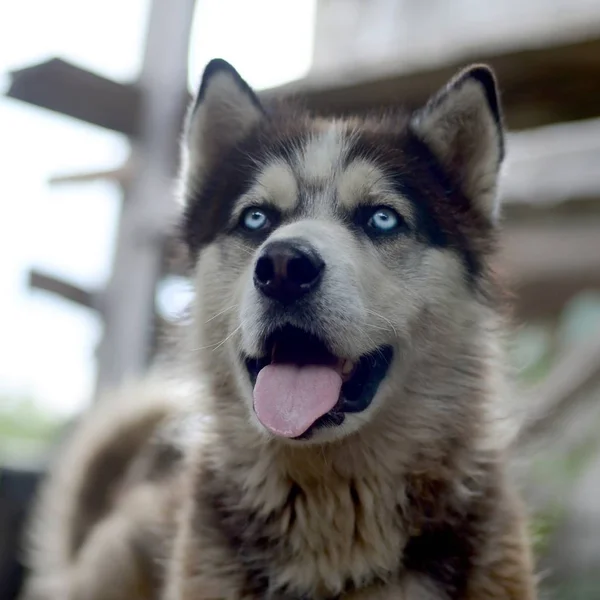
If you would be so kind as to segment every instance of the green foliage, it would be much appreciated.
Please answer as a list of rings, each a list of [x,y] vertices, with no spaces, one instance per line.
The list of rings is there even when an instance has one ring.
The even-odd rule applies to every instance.
[[[555,502],[539,510],[534,514],[530,518],[529,526],[535,555],[539,557],[545,555],[553,535],[563,518],[565,513],[564,506],[559,502]]]
[[[1,397],[0,402],[0,460],[34,460],[43,454],[45,450],[56,437],[63,423],[61,419],[41,409],[31,397]]]

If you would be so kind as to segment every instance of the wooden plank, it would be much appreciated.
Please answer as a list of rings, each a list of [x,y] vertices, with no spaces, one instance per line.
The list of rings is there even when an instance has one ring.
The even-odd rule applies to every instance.
[[[99,295],[95,292],[89,291],[69,282],[34,269],[29,272],[29,287],[35,289],[43,290],[85,307],[98,310],[99,308]]]
[[[503,261],[519,282],[532,282],[546,280],[550,278],[565,281],[571,276],[587,274],[594,283],[600,280],[600,215],[579,217],[564,217],[554,220],[544,220],[527,223],[507,223],[502,237]],[[597,271],[598,277],[591,277]]]
[[[511,209],[526,206],[532,208],[548,208],[566,202],[572,203],[582,200],[600,200],[600,119],[592,119],[578,122],[565,123],[509,134],[507,140],[507,159],[501,179],[501,194],[503,203]]]
[[[58,58],[53,58],[48,61],[15,71],[10,73],[11,82],[6,95],[92,124],[131,136],[136,134],[140,102],[139,90],[133,85],[118,83]]]
[[[126,201],[123,202],[112,274],[103,301],[105,324],[104,335],[98,351],[98,391],[119,384],[123,379],[140,374],[146,367],[152,347],[155,319],[154,303],[156,287],[162,272],[162,258],[165,223],[171,222],[176,206],[173,197],[172,183],[183,111],[182,97],[186,89],[189,36],[195,0],[153,0],[149,21],[145,55],[142,70],[137,86],[141,93],[138,141],[136,148],[137,169],[128,187]]]
[[[600,216],[565,217],[547,223],[543,219],[527,223],[506,223],[502,238],[502,251],[499,259],[510,280],[516,303],[515,308],[519,319],[528,320],[543,319],[556,314],[576,294],[587,289],[600,288]]]
[[[435,66],[412,72],[400,71],[394,62],[383,63],[367,72],[359,70],[314,75],[265,92],[265,96],[293,95],[303,100],[309,108],[325,113],[339,113],[362,112],[378,107],[393,107],[399,105],[414,108],[419,106],[462,67],[473,62],[486,62],[493,66],[498,76],[508,127],[517,130],[558,122],[597,117],[600,113],[600,38],[523,50],[517,50],[495,55],[487,55],[485,51],[445,65]]]
[[[315,75],[289,84],[260,92],[263,98],[290,96],[300,99],[309,108],[325,114],[363,112],[379,107],[405,106],[409,108],[418,107],[465,64],[486,61],[494,67],[498,75],[507,122],[511,129],[518,130],[559,122],[597,117],[600,113],[600,38],[582,41],[492,55],[467,56],[450,64],[433,66],[412,72],[400,71],[395,63],[384,63],[370,70]],[[9,96],[129,135],[135,135],[138,130],[137,121],[140,109],[139,89],[134,85],[120,84],[89,72],[58,58],[13,72]],[[181,111],[188,104],[189,96],[183,88],[181,92]]]

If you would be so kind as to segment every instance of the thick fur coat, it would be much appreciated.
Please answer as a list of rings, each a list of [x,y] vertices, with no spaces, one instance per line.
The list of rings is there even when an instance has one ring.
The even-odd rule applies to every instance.
[[[481,600],[534,600],[533,570],[524,512],[506,472],[505,443],[498,418],[506,398],[501,347],[500,291],[492,272],[499,215],[496,186],[504,151],[502,118],[494,78],[488,67],[474,66],[460,73],[418,112],[335,119],[318,118],[284,106],[265,106],[229,64],[218,60],[209,63],[187,120],[182,162],[183,236],[189,248],[196,295],[182,359],[191,383],[182,397],[165,384],[145,383],[92,414],[66,447],[42,495],[32,534],[38,550],[32,554],[28,600],[163,598],[167,600]],[[311,373],[320,384],[313,388],[305,381]]]

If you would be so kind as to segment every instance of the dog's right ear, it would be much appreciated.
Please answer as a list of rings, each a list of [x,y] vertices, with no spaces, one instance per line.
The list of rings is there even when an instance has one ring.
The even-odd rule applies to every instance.
[[[473,203],[494,222],[498,218],[499,204],[496,192],[499,171],[504,155],[504,132],[502,115],[495,77],[491,69],[484,65],[474,65],[461,72],[428,102],[425,107],[414,114],[411,123],[412,130],[427,144],[444,167],[453,177]]]
[[[201,178],[264,117],[264,111],[258,98],[250,87],[229,63],[221,59],[214,59],[209,62],[204,71],[198,92],[187,116],[184,141],[187,153],[188,168],[195,178]]]

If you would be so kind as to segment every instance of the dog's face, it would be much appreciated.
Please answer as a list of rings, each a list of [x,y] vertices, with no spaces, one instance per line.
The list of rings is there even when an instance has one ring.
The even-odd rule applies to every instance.
[[[186,209],[184,224],[185,238],[196,262],[198,334],[208,356],[227,362],[247,407],[251,422],[266,434],[305,444],[336,439],[360,429],[399,390],[412,353],[417,352],[414,330],[429,314],[436,323],[457,318],[456,306],[468,314],[484,269],[497,210],[494,190],[503,152],[502,128],[493,76],[486,67],[474,67],[460,74],[421,110],[413,114],[370,119],[326,120],[283,110],[268,111],[230,65],[214,60],[206,69],[198,96],[188,116],[183,180]]]

